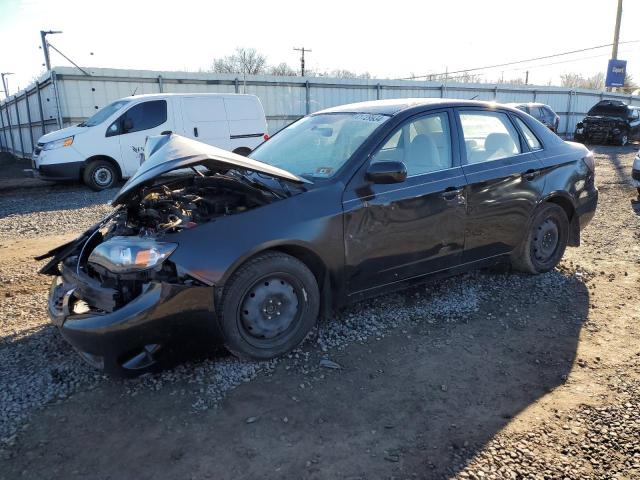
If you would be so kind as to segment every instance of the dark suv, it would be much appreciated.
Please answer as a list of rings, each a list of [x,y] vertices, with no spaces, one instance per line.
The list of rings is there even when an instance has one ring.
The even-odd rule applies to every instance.
[[[514,103],[510,104],[507,104],[522,111],[529,114],[546,126],[556,134],[558,130],[560,118],[548,105],[540,103]]]
[[[640,108],[628,105],[621,101],[611,100],[604,100],[599,102],[588,111],[587,115],[582,121],[577,123],[575,133],[575,140],[583,142],[596,143],[613,143],[624,146],[631,140],[640,138]]]

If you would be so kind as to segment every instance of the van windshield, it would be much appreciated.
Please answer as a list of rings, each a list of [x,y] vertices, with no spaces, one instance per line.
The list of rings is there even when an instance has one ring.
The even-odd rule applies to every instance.
[[[388,120],[389,116],[369,113],[328,113],[308,116],[290,125],[254,150],[248,157],[285,170],[296,175],[315,179],[332,177],[347,161],[363,142],[381,125]]]
[[[129,101],[123,100],[119,100],[108,105],[99,110],[92,116],[88,119],[78,125],[78,126],[83,127],[90,127],[98,125],[104,122],[116,112],[122,108],[129,103]]]

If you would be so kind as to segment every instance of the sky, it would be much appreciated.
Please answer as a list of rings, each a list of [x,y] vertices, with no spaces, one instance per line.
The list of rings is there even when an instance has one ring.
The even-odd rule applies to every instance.
[[[266,56],[270,64],[287,63],[299,69],[299,53],[292,48],[303,46],[312,50],[306,57],[307,68],[322,71],[341,69],[369,73],[376,78],[399,78],[492,65],[612,43],[617,0],[549,0],[345,1],[278,1],[116,0],[0,0],[0,72],[15,72],[8,78],[10,93],[26,86],[44,70],[39,30],[62,30],[62,34],[49,36],[50,43],[81,66],[136,69],[197,71],[210,68],[214,59],[231,54],[236,47],[255,48]],[[569,72],[591,75],[605,70],[611,47],[588,52],[480,72],[488,80],[523,77],[528,69],[530,84],[559,84],[560,75]],[[624,0],[620,41],[640,40],[640,0]],[[640,42],[620,46],[618,58],[628,60],[627,71],[640,83]],[[70,65],[62,56],[51,51],[52,66]]]

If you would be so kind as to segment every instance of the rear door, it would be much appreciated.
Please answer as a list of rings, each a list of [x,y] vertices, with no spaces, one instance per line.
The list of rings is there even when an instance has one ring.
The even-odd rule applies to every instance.
[[[543,191],[544,181],[540,174],[542,166],[534,151],[530,149],[507,113],[483,109],[461,109],[457,109],[457,119],[464,141],[461,145],[463,149],[463,169],[468,184],[466,188],[467,214],[463,262],[471,262],[508,253],[519,244],[527,227],[529,219]]]
[[[629,120],[630,130],[630,138],[638,140],[640,139],[640,108],[636,107],[630,109],[630,116]]]
[[[183,124],[182,129],[184,136],[224,149],[230,150],[231,144],[229,136],[229,124],[227,117],[224,100],[222,96],[206,96],[187,96],[181,97],[181,102],[182,120]]]
[[[231,147],[231,151],[239,148],[252,150],[263,141],[267,131],[266,120],[262,106],[257,97],[240,95],[227,97],[224,100],[229,122],[229,128]]]

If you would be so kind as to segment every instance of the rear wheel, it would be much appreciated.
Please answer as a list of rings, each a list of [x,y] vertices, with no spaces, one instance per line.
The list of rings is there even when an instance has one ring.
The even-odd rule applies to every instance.
[[[319,312],[320,297],[319,290],[315,277],[308,267],[294,257],[278,252],[267,252],[247,261],[231,278],[223,294],[220,316],[226,347],[236,356],[257,359],[269,359],[283,354],[293,349],[302,342],[315,323]]]
[[[83,174],[83,180],[86,185],[93,190],[98,191],[110,188],[114,186],[118,178],[118,173],[116,167],[111,162],[104,160],[93,160],[85,168]]]
[[[535,213],[529,230],[523,239],[522,243],[513,252],[511,258],[512,267],[525,273],[537,274],[549,271],[557,265],[562,257],[567,245],[569,234],[569,223],[566,213],[559,205],[552,203],[545,203]]]

